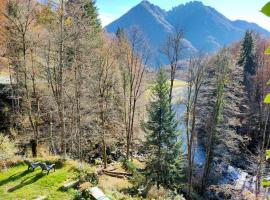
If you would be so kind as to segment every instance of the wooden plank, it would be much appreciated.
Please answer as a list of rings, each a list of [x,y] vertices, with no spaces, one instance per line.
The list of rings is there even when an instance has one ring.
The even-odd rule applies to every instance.
[[[110,175],[108,174],[117,175],[128,176],[132,176],[132,174],[131,173],[123,172],[111,171],[103,170],[104,173]]]
[[[97,187],[93,187],[85,191],[88,191],[92,196],[93,197],[97,200],[109,200],[109,198]]]

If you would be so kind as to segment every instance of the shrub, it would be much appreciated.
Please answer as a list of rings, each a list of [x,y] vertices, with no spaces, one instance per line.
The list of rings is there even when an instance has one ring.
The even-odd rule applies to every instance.
[[[96,173],[94,168],[91,167],[84,163],[80,163],[80,164],[75,166],[74,169],[74,170],[78,172],[79,176],[80,183],[89,182],[94,185],[97,185],[98,183],[98,177]]]
[[[14,141],[10,140],[8,136],[4,136],[1,132],[0,135],[0,160],[5,160],[11,158],[15,155],[16,151],[16,147],[15,146]]]

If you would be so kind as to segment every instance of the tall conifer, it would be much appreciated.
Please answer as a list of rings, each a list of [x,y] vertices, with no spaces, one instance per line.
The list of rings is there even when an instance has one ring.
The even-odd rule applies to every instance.
[[[156,184],[158,188],[162,186],[166,188],[174,185],[181,178],[182,160],[181,142],[181,138],[180,134],[177,129],[177,123],[175,119],[175,113],[171,107],[169,96],[169,86],[167,82],[166,76],[164,71],[160,70],[157,76],[155,85],[154,85],[152,90],[153,94],[153,100],[150,104],[148,111],[148,120],[144,123],[143,127],[146,134],[146,141],[144,145],[147,154],[146,175],[146,179],[148,183]]]

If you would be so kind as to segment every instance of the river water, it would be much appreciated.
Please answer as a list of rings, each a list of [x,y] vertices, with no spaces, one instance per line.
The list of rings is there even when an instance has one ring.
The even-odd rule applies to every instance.
[[[174,107],[176,110],[176,115],[178,122],[179,122],[178,127],[180,131],[182,139],[182,147],[185,154],[187,151],[187,142],[186,129],[184,124],[185,106],[182,102],[181,104],[177,105],[174,106]],[[197,144],[194,160],[195,164],[199,166],[201,166],[204,164],[205,156],[205,152],[200,144]]]

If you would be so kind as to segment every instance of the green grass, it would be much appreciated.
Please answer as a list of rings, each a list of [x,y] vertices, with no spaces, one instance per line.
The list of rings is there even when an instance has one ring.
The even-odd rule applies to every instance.
[[[174,88],[183,87],[187,86],[187,82],[186,82],[182,80],[174,80],[174,87],[173,85]],[[170,81],[166,81],[168,82],[169,85],[170,83]]]
[[[63,184],[67,180],[75,178],[77,174],[74,169],[74,166],[70,164],[65,164],[60,168],[56,169],[56,172],[51,172],[48,176],[45,172],[41,173],[41,168],[36,168],[35,172],[27,171],[27,166],[23,164],[19,164],[16,166],[12,167],[5,171],[0,171],[0,200],[29,200],[34,199],[41,196],[46,196],[48,200],[65,200],[74,199],[75,195],[75,190],[71,189],[67,191],[63,192],[59,189]]]
[[[173,88],[175,89],[179,89],[183,88],[187,86],[187,82],[186,82],[182,80],[174,80],[174,84]],[[152,84],[151,84],[147,87],[149,88],[145,90],[144,92],[144,96],[147,100],[148,99],[151,97],[152,93],[151,88]],[[170,86],[170,80],[169,80],[167,82]]]

